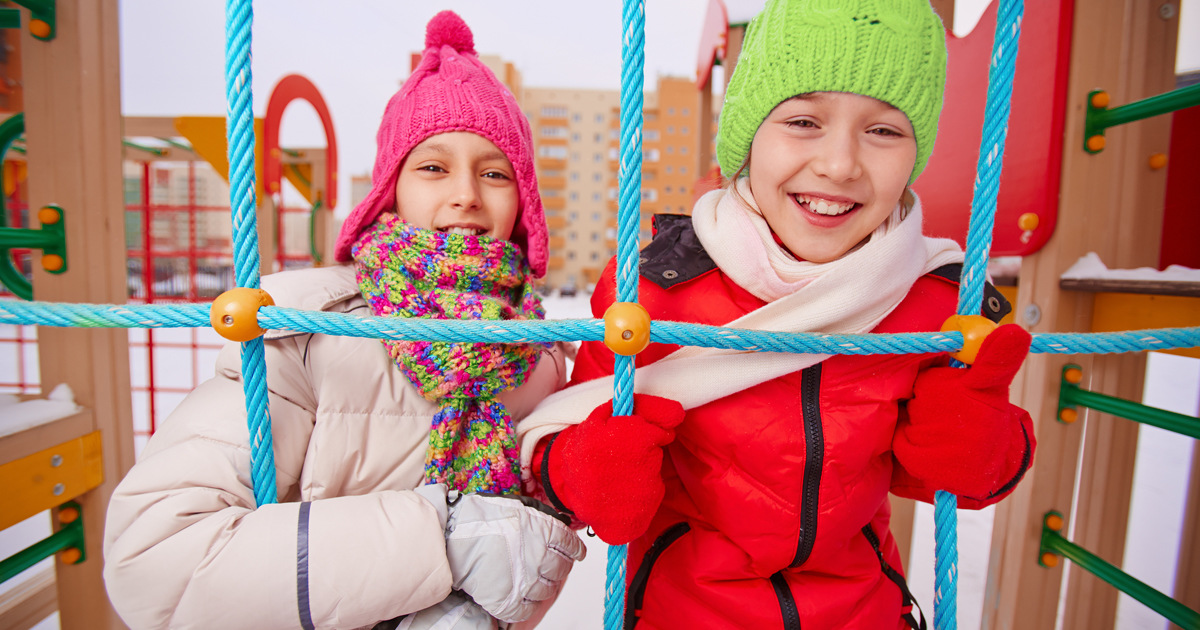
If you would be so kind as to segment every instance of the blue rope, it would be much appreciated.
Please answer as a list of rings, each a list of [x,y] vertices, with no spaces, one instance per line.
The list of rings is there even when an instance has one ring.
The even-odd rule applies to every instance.
[[[250,0],[226,0],[226,70],[228,158],[236,285],[240,287],[259,288],[259,258],[256,220],[254,134],[254,121],[252,107],[251,44],[252,6]],[[258,505],[276,503],[277,495],[270,416],[267,401],[265,354],[262,339],[258,338],[243,344],[241,353],[243,380],[251,449],[251,467],[255,498]]]
[[[622,50],[620,132],[619,192],[616,284],[617,302],[636,302],[638,297],[638,263],[641,187],[644,65],[644,2],[640,0],[624,0],[622,19]],[[621,630],[624,616],[627,547],[622,544],[608,547],[604,613],[605,630]],[[628,415],[633,413],[634,360],[632,356],[614,355],[614,388],[613,415]]]
[[[258,324],[265,329],[379,339],[463,342],[518,343],[564,341],[603,341],[604,321],[595,319],[521,321],[433,320],[365,316],[267,306],[258,310]],[[958,332],[829,335],[817,333],[780,333],[656,320],[651,326],[651,342],[757,352],[815,353],[845,355],[951,353],[962,348],[962,334]],[[0,324],[92,328],[189,328],[209,326],[210,304],[116,305],[34,302],[0,299]],[[1045,354],[1109,354],[1200,347],[1200,326],[1101,333],[1034,333],[1030,352]]]
[[[966,244],[964,271],[960,283],[957,313],[961,315],[979,314],[981,307],[997,203],[998,191],[1008,125],[1023,6],[1022,0],[1001,0],[994,38],[989,74],[984,120]],[[957,498],[951,493],[939,490],[935,495],[935,571],[934,630],[953,630],[957,628]]]

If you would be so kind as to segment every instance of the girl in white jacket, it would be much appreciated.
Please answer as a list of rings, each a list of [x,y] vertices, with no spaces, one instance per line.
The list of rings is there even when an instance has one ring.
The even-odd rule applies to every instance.
[[[214,377],[192,392],[151,438],[138,462],[117,488],[108,508],[104,547],[106,584],[114,607],[132,628],[430,628],[484,628],[540,618],[585,548],[560,515],[531,499],[516,497],[520,468],[513,424],[565,382],[561,352],[543,345],[393,341],[271,330],[265,344],[279,503],[256,507],[252,488],[249,447],[237,345],[224,348]],[[340,266],[281,273],[263,278],[263,287],[280,307],[386,316],[465,319],[532,319],[545,317],[532,282],[546,271],[547,228],[536,186],[530,128],[514,97],[477,58],[470,30],[456,14],[442,11],[429,22],[423,59],[382,115],[371,194],[347,217],[335,247]]]

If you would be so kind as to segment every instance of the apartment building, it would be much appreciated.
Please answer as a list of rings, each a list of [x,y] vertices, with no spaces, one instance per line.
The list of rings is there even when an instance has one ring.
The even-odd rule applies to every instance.
[[[550,232],[550,256],[545,284],[548,289],[574,288],[583,290],[594,284],[613,251],[614,224],[607,200],[608,188],[613,177],[608,156],[611,122],[619,103],[619,92],[615,90],[536,88],[525,88],[522,97],[522,107],[531,123],[534,139],[539,186]]]

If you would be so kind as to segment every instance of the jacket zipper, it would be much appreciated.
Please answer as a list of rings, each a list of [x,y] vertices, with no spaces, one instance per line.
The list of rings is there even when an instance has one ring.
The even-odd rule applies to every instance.
[[[861,531],[875,552],[881,565],[881,569],[885,576],[897,586],[901,594],[901,607],[910,609],[906,612],[902,613],[901,618],[912,630],[927,630],[926,621],[923,612],[910,591],[903,576],[887,563],[882,553],[880,540],[869,523]],[[913,615],[914,608],[917,614]]]
[[[639,613],[643,602],[649,575],[659,556],[670,546],[690,530],[690,525],[686,522],[680,522],[668,528],[657,538],[643,557],[636,573],[630,582],[626,602],[623,629],[632,630],[638,621]]]
[[[822,423],[819,404],[819,395],[822,363],[818,363],[802,371],[801,397],[804,428],[806,443],[806,460],[803,484],[800,521],[800,533],[794,558],[790,566],[797,567],[804,563],[811,553],[816,538],[819,491],[823,461],[824,444]]]
[[[798,611],[794,597],[789,586],[780,571],[770,576],[770,581],[775,591],[780,604],[781,612],[783,618],[784,630],[801,630],[801,626]]]

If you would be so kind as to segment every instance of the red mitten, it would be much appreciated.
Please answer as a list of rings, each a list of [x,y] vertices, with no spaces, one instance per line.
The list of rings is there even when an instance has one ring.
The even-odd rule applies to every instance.
[[[921,373],[914,384],[914,398],[907,403],[907,415],[898,425],[893,450],[897,460],[906,471],[929,486],[973,499],[989,499],[1005,494],[1012,489],[1031,463],[1035,442],[1029,413],[1009,402],[1009,386],[1029,350],[1032,336],[1017,325],[1009,324],[999,327],[985,338],[974,364],[970,368],[941,367],[928,369]]]
[[[644,533],[662,501],[665,489],[661,476],[663,448],[674,439],[674,429],[684,418],[684,410],[677,401],[646,395],[634,394],[634,415],[613,417],[611,401],[598,407],[581,423],[552,436],[540,454],[535,454],[535,463],[540,465],[540,482],[551,503],[589,525],[602,540],[613,545],[626,544]]]

